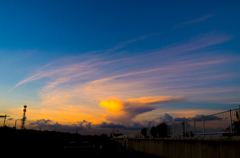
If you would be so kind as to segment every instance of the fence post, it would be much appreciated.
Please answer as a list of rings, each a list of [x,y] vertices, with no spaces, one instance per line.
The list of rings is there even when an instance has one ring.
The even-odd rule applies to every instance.
[[[186,136],[187,130],[187,126],[186,128],[187,121],[185,121],[185,138]]]
[[[3,126],[5,126],[5,125],[7,114],[5,114],[4,122]]]
[[[173,137],[174,135],[174,122],[173,124]]]
[[[204,125],[204,116],[202,117],[203,129],[203,136],[205,136]]]
[[[196,123],[194,118],[194,133],[196,136]]]
[[[231,109],[229,110],[230,116],[230,123],[231,135],[233,131],[232,130],[232,120],[231,113]]]

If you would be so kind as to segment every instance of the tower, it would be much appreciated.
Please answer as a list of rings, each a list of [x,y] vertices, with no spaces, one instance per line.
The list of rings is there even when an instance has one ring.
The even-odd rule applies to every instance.
[[[25,104],[24,107],[23,112],[22,125],[22,131],[25,127],[24,128],[25,122],[26,116],[25,118],[26,110],[27,106]]]

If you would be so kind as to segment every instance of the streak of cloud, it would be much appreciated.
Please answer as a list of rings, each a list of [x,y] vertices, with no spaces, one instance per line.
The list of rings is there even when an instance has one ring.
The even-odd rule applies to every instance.
[[[208,15],[195,19],[188,21],[184,22],[174,26],[174,28],[182,27],[183,26],[192,24],[201,22],[205,21],[205,20],[215,16],[217,14],[208,14]]]
[[[208,34],[201,35],[198,37],[194,38],[190,40],[186,43],[182,44],[176,44],[170,45],[165,48],[159,50],[158,52],[162,54],[167,54],[164,56],[170,55],[170,56],[174,55],[181,54],[193,51],[200,50],[204,48],[205,48],[216,45],[217,44],[223,43],[228,41],[232,39],[232,37],[228,35],[219,35],[211,34],[212,33]]]
[[[105,53],[113,52],[127,46],[127,45],[135,42],[144,40],[145,39],[155,35],[159,35],[159,33],[157,34],[150,34],[142,36],[139,37],[134,39],[128,40],[124,42],[119,43],[119,44],[114,47],[110,49],[104,50]]]
[[[146,54],[126,58],[112,55],[109,59],[106,55],[92,53],[90,58],[85,54],[80,57],[63,59],[59,59],[44,66],[29,77],[16,84],[15,88],[27,83],[43,79],[43,86],[38,93],[41,100],[41,107],[36,110],[32,110],[32,117],[36,119],[49,117],[49,119],[58,121],[65,125],[81,120],[88,120],[87,127],[90,128],[102,122],[126,123],[135,119],[140,115],[147,113],[152,114],[159,108],[158,105],[162,103],[183,102],[188,98],[194,99],[199,98],[203,100],[211,96],[205,94],[226,93],[235,90],[231,87],[208,87],[211,82],[230,80],[230,72],[224,72],[220,71],[224,64],[230,63],[234,59],[231,57],[227,57],[218,53],[202,51],[210,47],[230,40],[231,36],[223,35],[205,34],[181,44],[175,44],[167,46]],[[144,36],[138,39],[125,42],[111,52],[121,48],[129,43],[148,38]],[[195,54],[189,55],[188,52],[194,52],[199,51]],[[173,97],[175,96],[184,96],[182,97]],[[170,96],[164,98],[163,96]]]

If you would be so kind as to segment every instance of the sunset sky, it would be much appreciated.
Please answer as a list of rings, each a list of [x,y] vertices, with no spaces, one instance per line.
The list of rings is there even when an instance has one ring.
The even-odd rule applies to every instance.
[[[101,0],[82,1],[74,0],[66,1],[60,0],[28,0],[5,0],[0,2],[0,115],[9,115],[6,124],[12,127],[17,119],[17,128],[20,128],[23,106],[27,104],[26,127],[30,129],[54,130],[92,134],[111,133],[114,127],[122,133],[128,133],[138,131],[144,127],[150,127],[164,121],[171,123],[177,118],[189,118],[198,115],[207,115],[231,109],[236,109],[240,103],[240,1],[236,0],[228,1],[179,1],[157,0],[148,1],[138,0]],[[0,120],[1,126],[4,119]]]

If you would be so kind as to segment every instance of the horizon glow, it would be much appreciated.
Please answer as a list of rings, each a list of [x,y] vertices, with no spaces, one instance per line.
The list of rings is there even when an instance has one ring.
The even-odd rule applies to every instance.
[[[11,116],[6,125],[14,126],[15,120],[21,120],[23,105],[27,104],[26,121],[26,128],[38,129],[55,130],[74,132],[78,131],[82,134],[93,134],[110,133],[114,127],[119,128],[122,133],[134,132],[144,127],[149,127],[162,121],[164,116],[170,116],[174,118],[190,118],[199,115],[206,115],[231,109],[236,109],[240,103],[240,44],[239,17],[240,13],[238,9],[240,2],[210,2],[206,1],[182,2],[142,1],[89,2],[70,1],[43,1],[39,2],[25,1],[18,1],[14,2],[1,2],[1,27],[0,58],[1,78],[0,101],[1,115],[7,114]]]

